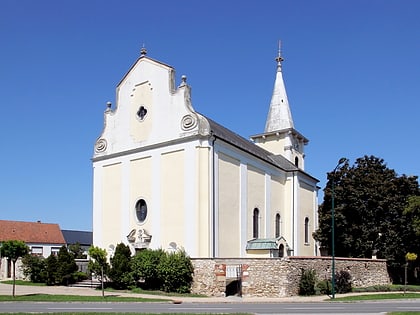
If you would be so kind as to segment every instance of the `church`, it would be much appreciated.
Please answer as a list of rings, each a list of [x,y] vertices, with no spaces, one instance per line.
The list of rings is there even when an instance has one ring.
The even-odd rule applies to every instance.
[[[115,107],[108,101],[104,114],[104,127],[94,146],[93,162],[93,245],[106,249],[111,257],[118,243],[128,244],[133,253],[147,248],[174,251],[183,248],[191,258],[238,258],[302,256],[319,256],[318,247],[311,234],[317,229],[318,180],[305,171],[305,158],[304,149],[309,140],[295,129],[283,79],[281,53],[276,57],[275,80],[271,103],[267,105],[268,113],[264,131],[247,139],[237,134],[194,109],[190,88],[185,75],[176,83],[175,68],[149,57],[143,47],[138,59],[123,77],[117,86]]]

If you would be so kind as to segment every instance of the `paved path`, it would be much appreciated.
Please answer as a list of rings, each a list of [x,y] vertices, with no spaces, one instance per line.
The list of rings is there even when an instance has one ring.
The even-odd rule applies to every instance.
[[[234,296],[224,297],[173,297],[153,295],[124,292],[111,292],[105,291],[105,295],[138,297],[170,300],[185,303],[216,303],[259,303],[300,302],[316,302],[327,301],[330,299],[326,296],[312,296],[306,297],[298,296],[278,298],[252,297],[238,297]],[[73,295],[94,296],[102,296],[102,291],[97,289],[76,287],[56,286],[34,286],[16,285],[15,290],[15,295],[42,294]],[[0,283],[0,295],[12,295],[12,285]]]

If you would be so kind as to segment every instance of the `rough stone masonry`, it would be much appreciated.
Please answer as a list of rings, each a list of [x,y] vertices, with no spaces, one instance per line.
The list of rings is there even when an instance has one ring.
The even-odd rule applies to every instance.
[[[297,295],[299,288],[299,281],[304,270],[315,270],[318,280],[331,279],[331,257],[298,257],[294,256],[283,258],[238,258],[192,259],[194,270],[194,279],[192,287],[192,293],[201,294],[209,296],[225,296],[231,294],[239,294],[250,297],[283,297]],[[386,285],[391,283],[386,266],[386,260],[379,259],[335,258],[335,267],[336,273],[344,269],[350,273],[353,287],[364,287],[376,285]],[[237,293],[229,287],[233,284],[236,285],[240,283]]]

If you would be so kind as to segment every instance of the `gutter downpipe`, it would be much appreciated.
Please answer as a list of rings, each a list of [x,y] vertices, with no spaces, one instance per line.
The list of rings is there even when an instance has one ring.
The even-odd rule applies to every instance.
[[[292,199],[292,204],[293,212],[292,210],[293,216],[293,235],[292,233],[293,239],[293,243],[292,241],[293,246],[292,251],[293,249],[293,255],[291,256],[295,256],[295,251],[296,247],[295,240],[295,227],[296,229],[295,214],[296,211],[295,206],[296,208],[295,201],[295,181],[296,173],[297,172],[293,171],[293,182]]]
[[[215,173],[215,150],[214,146],[216,139],[216,137],[212,134],[211,139],[210,137],[212,152],[212,257],[215,258],[216,256],[216,234],[215,236],[216,228],[215,216],[216,212],[216,205],[215,207],[216,202],[215,189],[216,191],[215,178],[216,178]]]

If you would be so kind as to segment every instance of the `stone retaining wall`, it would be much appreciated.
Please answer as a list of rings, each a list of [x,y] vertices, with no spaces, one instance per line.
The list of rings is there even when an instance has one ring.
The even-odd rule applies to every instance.
[[[241,283],[236,293],[245,296],[272,297],[283,297],[297,295],[299,283],[303,270],[315,269],[318,280],[331,279],[331,257],[288,257],[286,258],[239,258],[225,259],[221,258],[211,259],[192,259],[194,270],[194,280],[192,288],[193,293],[211,296],[225,296],[230,286]],[[351,274],[353,287],[365,287],[375,285],[386,285],[391,283],[388,273],[385,260],[372,259],[335,258],[335,272],[346,270]]]

